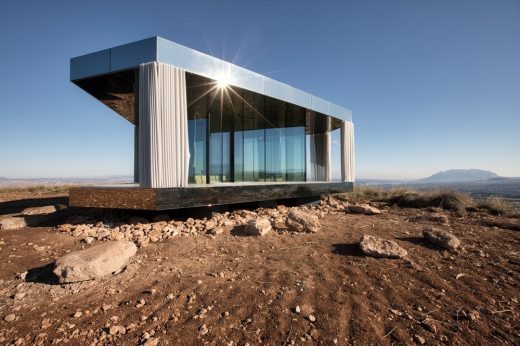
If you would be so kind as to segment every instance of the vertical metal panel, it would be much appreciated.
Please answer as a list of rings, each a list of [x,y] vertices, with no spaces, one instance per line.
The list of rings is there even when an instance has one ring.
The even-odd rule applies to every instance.
[[[295,104],[308,109],[311,109],[312,105],[312,95],[298,89],[294,89],[292,93],[292,99],[291,103]]]
[[[90,77],[111,72],[110,71],[110,49],[105,50],[89,54],[74,58],[70,59],[70,79],[75,80],[83,78]]]
[[[322,113],[326,115],[329,115],[329,102],[325,100],[315,96],[312,96],[312,110],[316,111],[317,112]]]
[[[333,117],[349,121],[352,121],[352,112],[348,110],[333,103],[329,103],[329,115],[333,116]]]
[[[110,56],[111,72],[135,67],[140,65],[141,63],[155,61],[157,58],[157,37],[153,37],[148,39],[138,41],[128,44],[111,48]]]
[[[264,93],[267,95],[277,95],[276,99],[280,100],[293,103],[292,100],[292,88],[287,85],[277,81],[265,77],[264,84]]]

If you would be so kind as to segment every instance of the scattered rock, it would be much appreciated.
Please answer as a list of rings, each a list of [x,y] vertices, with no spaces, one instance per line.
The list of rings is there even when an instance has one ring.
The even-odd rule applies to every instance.
[[[144,346],[157,346],[159,341],[159,338],[156,337],[152,337],[148,339],[144,344]]]
[[[120,272],[127,264],[130,258],[136,254],[137,250],[136,246],[132,243],[127,241],[113,241],[96,245],[86,249],[70,253],[57,260],[53,271],[57,276],[60,283],[68,283],[77,282],[100,278],[111,274]]]
[[[437,333],[437,329],[436,324],[432,319],[428,318],[421,322],[422,326],[429,331],[434,334]]]
[[[349,205],[347,210],[351,213],[359,214],[372,215],[380,214],[381,212],[380,210],[367,204],[360,204],[356,205]]]
[[[402,316],[403,315],[402,312],[401,312],[398,310],[394,309],[390,309],[390,313],[391,311],[394,315],[398,316]]]
[[[73,316],[75,318],[79,318],[84,314],[80,311],[77,311]]]
[[[308,318],[310,322],[314,322],[316,321],[316,317],[315,316],[311,314],[311,315],[308,316]]]
[[[254,236],[262,236],[266,235],[270,232],[272,228],[271,223],[268,218],[258,218],[260,219],[255,219],[248,222],[245,227],[244,230],[246,234]]]
[[[202,335],[204,335],[208,333],[209,332],[205,324],[203,324],[199,329],[199,333]]]
[[[421,345],[425,344],[425,342],[426,342],[424,338],[416,334],[415,334],[413,338],[414,338],[415,342]]]
[[[12,230],[27,227],[27,224],[25,218],[21,217],[8,217],[0,219],[0,229],[5,230]]]
[[[213,235],[218,235],[223,233],[224,231],[224,229],[222,227],[218,226],[216,227],[211,229],[209,233]]]
[[[460,245],[460,240],[452,234],[446,231],[431,227],[423,230],[423,237],[429,242],[442,248],[449,250],[456,250]]]
[[[298,306],[296,306],[294,310],[295,312],[295,313],[299,314],[301,311],[300,307]]]
[[[399,258],[403,258],[407,256],[407,251],[399,246],[396,242],[390,240],[378,238],[364,233],[359,244],[361,250],[364,254],[369,255],[374,257]]]
[[[84,240],[82,241],[88,245],[92,244],[93,243],[95,239],[93,237],[89,236],[87,236],[87,237],[83,239]]]
[[[296,209],[292,209],[288,212],[286,222],[286,226],[290,231],[297,232],[308,232],[313,233],[317,232],[321,229],[321,225],[316,215],[310,214],[300,210]]]
[[[124,326],[117,325],[115,326],[110,327],[109,332],[110,335],[125,334],[126,332],[126,330]]]
[[[48,214],[56,212],[57,210],[56,206],[52,205],[48,205],[46,206],[36,207],[32,207],[24,209],[21,213],[21,215],[37,215]]]
[[[24,292],[17,292],[14,296],[13,298],[16,300],[20,300],[24,298],[26,295],[26,293]]]
[[[15,320],[16,318],[17,317],[13,314],[9,314],[4,317],[4,321],[9,322],[11,322]]]
[[[480,318],[479,312],[475,310],[470,311],[467,315],[468,319],[471,320],[476,320]]]

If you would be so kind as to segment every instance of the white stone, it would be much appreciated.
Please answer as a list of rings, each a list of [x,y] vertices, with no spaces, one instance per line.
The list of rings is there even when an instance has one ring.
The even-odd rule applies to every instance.
[[[287,213],[286,225],[289,230],[295,232],[307,232],[314,233],[319,231],[321,227],[320,223],[317,216],[297,209],[292,209]]]
[[[25,218],[21,217],[8,217],[0,219],[0,229],[3,230],[12,230],[27,227],[27,224]]]
[[[460,241],[457,237],[450,233],[446,231],[431,227],[423,230],[423,235],[426,240],[431,243],[445,249],[452,250],[456,250],[460,245]]]
[[[379,214],[382,212],[380,210],[367,204],[362,204],[358,205],[349,205],[348,210],[349,212],[359,214],[374,215]]]
[[[137,250],[136,246],[132,242],[124,241],[113,241],[99,244],[86,249],[70,253],[57,260],[53,271],[57,276],[60,283],[69,283],[97,279],[111,274],[120,272],[128,263],[129,259],[136,254]]]
[[[271,223],[269,219],[263,218],[257,218],[259,219],[255,219],[248,222],[244,229],[247,234],[255,236],[262,236],[266,235],[270,232],[272,228]]]
[[[399,258],[403,258],[407,256],[407,251],[399,246],[396,242],[390,240],[378,238],[370,235],[364,234],[361,239],[359,245],[361,250],[364,254],[376,257]]]

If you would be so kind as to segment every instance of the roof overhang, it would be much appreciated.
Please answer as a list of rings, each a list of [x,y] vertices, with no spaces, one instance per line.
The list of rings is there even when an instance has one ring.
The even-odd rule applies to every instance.
[[[74,82],[85,79],[126,70],[138,68],[140,64],[155,61],[172,65],[192,73],[216,80],[221,79],[224,75],[229,84],[300,106],[327,115],[344,120],[351,121],[353,116],[351,111],[313,95],[241,67],[159,37],[153,37],[146,39],[70,59],[70,79]]]

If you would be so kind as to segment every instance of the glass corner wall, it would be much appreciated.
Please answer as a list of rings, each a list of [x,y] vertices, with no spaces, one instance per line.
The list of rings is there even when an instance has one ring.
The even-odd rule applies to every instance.
[[[335,129],[339,129],[339,120],[283,101],[233,86],[219,87],[216,81],[187,72],[188,125],[190,157],[189,170],[189,184],[198,184],[237,182],[277,182],[330,181],[335,169],[331,167],[331,162],[340,163],[338,150],[331,149],[335,142],[331,135]]]

